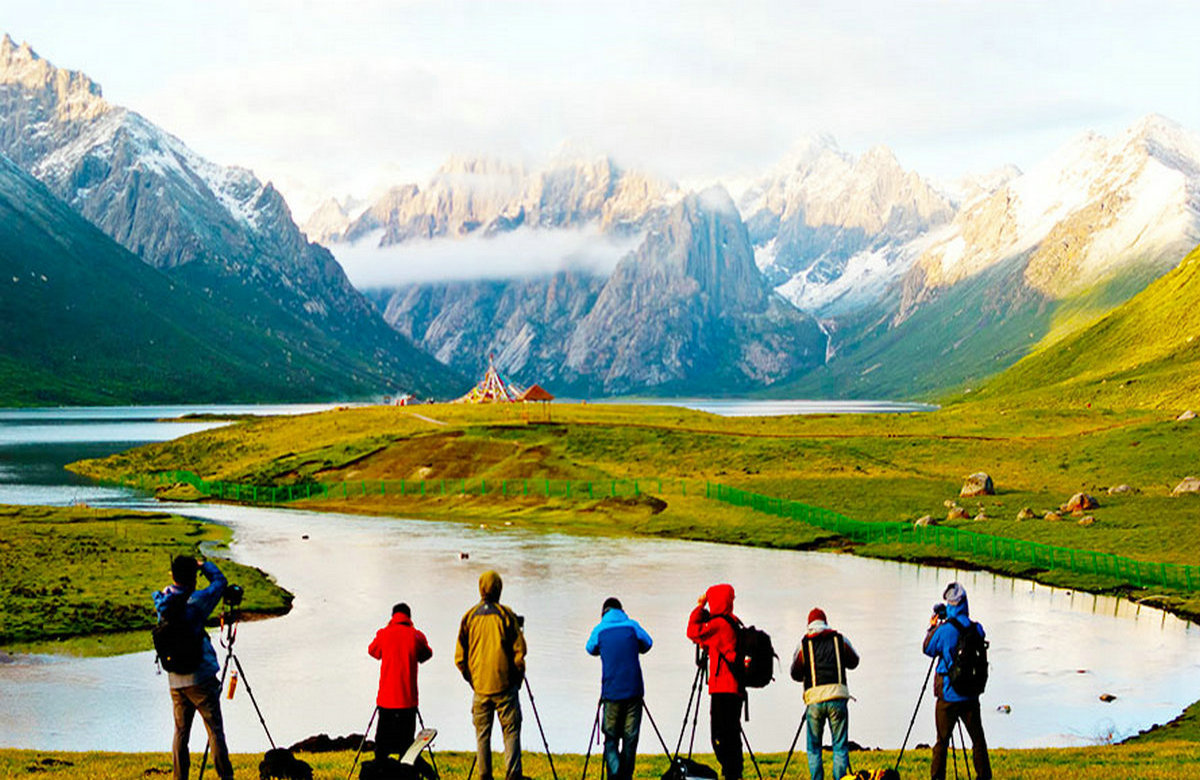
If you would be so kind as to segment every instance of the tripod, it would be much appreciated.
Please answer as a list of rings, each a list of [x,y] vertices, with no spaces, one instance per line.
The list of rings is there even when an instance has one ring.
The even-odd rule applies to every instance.
[[[680,733],[672,760],[672,765],[677,767],[680,763],[679,755],[689,715],[692,719],[691,731],[687,760],[691,761],[701,705],[701,697],[704,686],[708,679],[708,668],[709,654],[707,649],[702,649],[697,645],[696,656],[697,671],[693,681]],[[738,727],[740,739],[745,745],[759,780],[762,780],[762,773],[747,736],[739,721]]]
[[[224,690],[224,684],[231,662],[235,667],[235,673],[234,682],[231,686],[229,698],[233,696],[233,687],[238,679],[243,682],[272,749],[277,747],[270,733],[260,708],[255,698],[241,663],[234,650],[237,633],[238,610],[230,605],[221,618],[222,635],[220,641],[226,652],[220,677],[220,689]],[[206,742],[198,778],[203,778],[208,756],[209,746]]]

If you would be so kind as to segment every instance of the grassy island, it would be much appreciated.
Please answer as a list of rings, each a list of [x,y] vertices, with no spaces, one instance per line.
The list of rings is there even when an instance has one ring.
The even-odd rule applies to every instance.
[[[75,507],[0,506],[0,569],[3,573],[3,585],[0,589],[0,648],[9,652],[46,652],[108,655],[150,648],[148,628],[156,621],[150,594],[170,581],[169,560],[176,554],[216,553],[229,542],[230,531],[221,526],[161,513]],[[290,609],[292,596],[256,568],[221,559],[219,565],[231,582],[239,582],[246,590],[245,611],[252,615],[284,614]]]

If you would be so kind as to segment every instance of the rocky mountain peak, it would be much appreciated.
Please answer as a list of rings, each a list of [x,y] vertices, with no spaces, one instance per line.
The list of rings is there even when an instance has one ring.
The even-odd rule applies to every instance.
[[[39,95],[38,106],[26,107],[4,99],[6,110],[27,113],[49,110],[57,119],[90,118],[111,108],[103,99],[101,86],[80,72],[57,68],[42,58],[25,41],[18,46],[7,33],[0,42],[0,93],[14,88]]]

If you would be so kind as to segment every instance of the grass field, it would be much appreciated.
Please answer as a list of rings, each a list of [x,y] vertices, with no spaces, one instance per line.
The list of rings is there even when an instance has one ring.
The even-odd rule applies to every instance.
[[[1064,778],[1095,780],[1181,780],[1195,778],[1200,760],[1200,743],[1171,741],[1151,745],[1133,744],[1069,749],[995,750],[990,753],[994,776],[1011,780],[1060,780]],[[0,776],[51,778],[58,780],[123,780],[171,776],[169,752],[141,754],[98,753],[72,753],[0,749]],[[343,780],[352,767],[354,752],[297,755],[312,766],[316,780]],[[435,753],[441,777],[466,779],[471,763],[472,753]],[[852,752],[851,763],[855,769],[881,769],[895,764],[897,751]],[[906,778],[928,777],[929,750],[909,750],[903,759],[902,774]],[[658,780],[668,765],[664,755],[640,756],[634,777],[638,780]],[[552,776],[545,754],[527,748],[522,755],[525,775],[546,780]],[[559,778],[580,778],[585,757],[575,753],[554,755],[555,770]],[[234,755],[236,778],[259,778],[257,765],[262,755]],[[764,778],[775,780],[783,767],[784,753],[757,756]],[[789,762],[786,780],[808,780],[806,756],[797,753]],[[600,778],[600,766],[595,752],[588,766],[588,777]],[[746,759],[746,779],[756,778],[752,764]],[[695,757],[710,766],[718,766],[711,755]],[[498,753],[494,758],[494,766],[504,766]],[[199,755],[193,755],[193,772],[198,765]],[[827,777],[830,769],[828,752],[825,757]],[[537,736],[526,729],[525,740]]]
[[[76,507],[0,506],[0,647],[10,652],[47,652],[108,655],[150,648],[148,628],[156,621],[150,595],[170,582],[169,561],[173,555],[205,552],[216,559],[231,537],[228,528],[165,514]],[[241,584],[246,591],[245,610],[252,614],[282,614],[289,610],[292,596],[259,569],[219,559],[219,565],[229,581]]]

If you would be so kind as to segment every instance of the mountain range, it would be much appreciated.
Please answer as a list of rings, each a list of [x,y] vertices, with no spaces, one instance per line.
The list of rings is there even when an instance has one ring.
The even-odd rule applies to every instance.
[[[0,154],[195,303],[210,306],[208,321],[225,323],[225,341],[207,329],[216,346],[255,345],[257,358],[195,376],[198,398],[223,385],[212,377],[260,365],[279,372],[280,382],[238,383],[262,396],[288,397],[282,379],[307,399],[406,390],[420,395],[453,393],[494,354],[497,365],[520,383],[541,382],[568,394],[746,394],[857,397],[927,397],[977,387],[1023,357],[1075,336],[1171,270],[1200,239],[1200,137],[1163,117],[1151,115],[1111,138],[1087,133],[1024,173],[1010,166],[951,185],[939,184],[903,167],[885,146],[852,156],[827,136],[804,137],[791,153],[732,197],[720,186],[694,191],[599,155],[564,152],[539,167],[484,157],[452,157],[425,184],[399,184],[368,203],[326,202],[298,229],[281,194],[248,170],[213,164],[137,113],[106,102],[98,85],[82,73],[59,69],[5,36],[0,42]],[[432,246],[448,257],[508,252],[503,271],[458,281],[413,282],[402,266]],[[564,257],[553,271],[531,261],[528,237],[569,234],[629,251],[600,266]],[[353,252],[398,265],[395,280],[359,292],[338,263]],[[20,226],[14,233],[70,246],[80,226],[24,215],[41,227]],[[0,182],[13,209],[33,191],[7,168]],[[278,369],[280,354],[304,366],[296,375]],[[144,311],[147,329],[168,313]],[[61,377],[65,383],[88,384],[82,375]]]
[[[81,73],[53,67],[26,44],[18,46],[6,35],[0,42],[0,153],[44,184],[52,194],[143,261],[206,298],[218,309],[238,319],[243,329],[266,336],[338,380],[319,392],[329,399],[344,394],[363,396],[400,389],[423,394],[452,392],[463,384],[462,378],[415,347],[386,324],[364,297],[350,284],[336,259],[323,247],[309,242],[293,221],[284,198],[269,183],[263,184],[247,169],[221,167],[197,155],[183,143],[137,113],[106,102],[98,85]],[[310,388],[296,392],[311,398]]]

